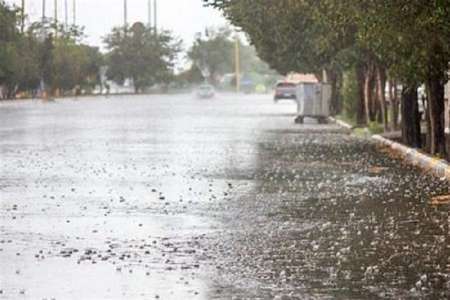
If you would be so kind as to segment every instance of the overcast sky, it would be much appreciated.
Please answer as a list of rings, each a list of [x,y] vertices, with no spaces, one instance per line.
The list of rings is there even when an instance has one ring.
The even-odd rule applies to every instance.
[[[158,9],[159,15],[158,19],[159,27],[171,30],[179,37],[183,39],[186,48],[190,45],[196,32],[203,31],[206,26],[218,26],[226,24],[226,20],[215,10],[203,7],[201,0],[158,0]],[[77,24],[85,27],[85,31],[88,36],[86,41],[93,45],[102,46],[102,37],[109,32],[112,27],[123,24],[123,0],[76,0],[77,12]],[[129,24],[138,21],[147,22],[148,19],[147,0],[128,0]],[[39,19],[42,14],[42,0],[26,0],[26,11],[30,21],[35,21]],[[64,20],[65,13],[64,6],[65,0],[58,0],[58,14],[60,20]],[[46,12],[47,16],[53,16],[54,8],[54,0],[46,0],[47,4]],[[72,20],[72,14],[71,9],[73,0],[67,0],[70,9],[69,20]],[[21,0],[6,0],[7,3],[20,5]]]

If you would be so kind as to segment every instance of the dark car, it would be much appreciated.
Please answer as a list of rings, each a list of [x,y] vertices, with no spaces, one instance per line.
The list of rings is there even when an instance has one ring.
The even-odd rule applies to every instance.
[[[280,82],[276,84],[275,89],[274,101],[277,102],[280,100],[285,99],[296,100],[296,85],[295,83],[287,82]]]

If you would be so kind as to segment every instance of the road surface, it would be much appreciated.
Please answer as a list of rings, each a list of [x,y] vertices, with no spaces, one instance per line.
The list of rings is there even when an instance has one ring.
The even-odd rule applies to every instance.
[[[445,299],[450,297],[450,245],[448,205],[431,205],[433,196],[449,194],[449,184],[403,164],[384,149],[369,141],[351,136],[336,125],[293,124],[295,105],[289,102],[273,104],[269,96],[219,96],[213,100],[199,100],[189,96],[128,96],[77,100],[63,100],[52,103],[22,102],[0,104],[0,299],[414,299]]]

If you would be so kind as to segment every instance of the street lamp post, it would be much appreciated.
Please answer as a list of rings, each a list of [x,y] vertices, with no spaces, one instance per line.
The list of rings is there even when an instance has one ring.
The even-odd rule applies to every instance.
[[[157,34],[158,28],[158,18],[157,13],[158,15],[157,6],[157,0],[154,0],[154,10],[153,8],[154,14],[154,30],[155,34]]]
[[[22,0],[21,3],[21,33],[24,33],[25,21],[25,0]]]
[[[147,2],[148,8],[148,26],[151,30],[152,24],[152,1],[150,0],[148,0],[148,4]]]
[[[236,34],[235,43],[235,67],[236,85],[236,92],[239,93],[240,93],[241,86],[240,85],[240,48],[239,39],[237,35]]]
[[[42,22],[44,22],[46,17],[46,0],[42,0]]]
[[[58,35],[58,0],[54,0],[54,21],[55,39]]]
[[[76,0],[73,0],[72,4],[72,8],[73,12],[72,13],[73,21],[73,25],[76,25]]]
[[[126,28],[128,24],[128,15],[127,4],[127,0],[124,0],[124,27]]]
[[[56,25],[58,21],[58,0],[54,0],[54,19]]]
[[[65,7],[64,5],[65,17],[65,26],[67,29],[68,25],[68,0],[65,0],[64,3]]]

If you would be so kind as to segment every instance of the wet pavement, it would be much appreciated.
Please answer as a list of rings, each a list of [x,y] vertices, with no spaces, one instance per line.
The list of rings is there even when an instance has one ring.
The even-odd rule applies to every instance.
[[[58,101],[54,103],[22,102],[0,104],[0,299],[446,299],[450,298],[450,242],[448,204],[432,202],[433,197],[450,193],[448,183],[426,175],[419,170],[401,163],[386,149],[366,140],[352,136],[335,125],[293,124],[294,105],[288,102],[274,105],[268,96],[222,97],[212,100],[198,100],[188,96],[136,96]]]

